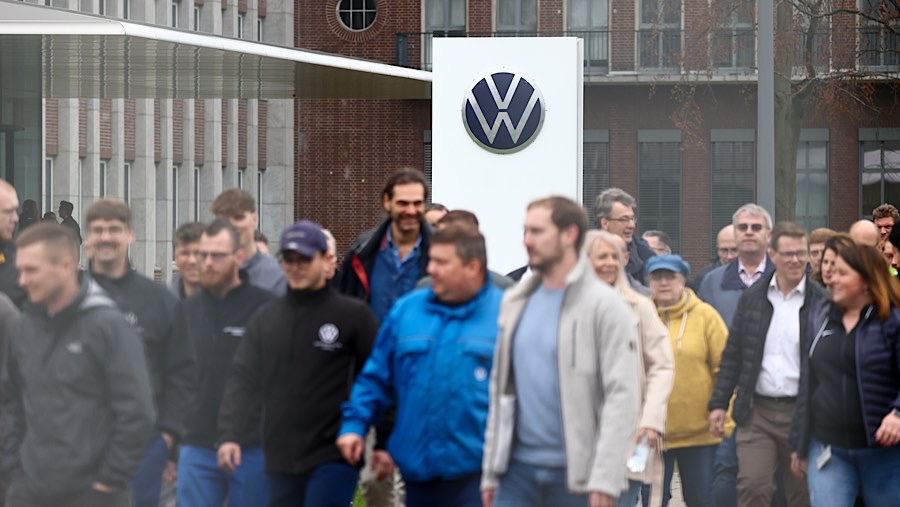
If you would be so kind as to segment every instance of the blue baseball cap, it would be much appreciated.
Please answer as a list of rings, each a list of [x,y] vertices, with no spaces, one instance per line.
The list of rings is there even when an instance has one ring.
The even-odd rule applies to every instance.
[[[681,274],[686,277],[688,276],[690,269],[690,265],[680,255],[672,254],[654,256],[647,260],[645,268],[647,275],[658,270],[667,270]]]
[[[325,236],[320,226],[313,222],[304,220],[295,223],[285,228],[281,235],[280,246],[280,252],[293,252],[298,253],[306,257],[312,257],[317,253],[327,251],[327,244]]]

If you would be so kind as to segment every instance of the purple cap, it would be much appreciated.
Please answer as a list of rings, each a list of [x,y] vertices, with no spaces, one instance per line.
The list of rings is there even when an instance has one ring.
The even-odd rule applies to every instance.
[[[327,244],[325,236],[320,226],[313,222],[304,220],[295,223],[287,227],[281,234],[280,247],[280,252],[295,252],[307,257],[312,257],[317,253],[327,251]]]

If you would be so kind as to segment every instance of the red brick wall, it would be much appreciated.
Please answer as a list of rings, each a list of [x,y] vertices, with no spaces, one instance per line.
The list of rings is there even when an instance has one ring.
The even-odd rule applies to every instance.
[[[135,161],[135,128],[136,106],[134,99],[125,99],[124,104],[124,115],[125,119],[124,126],[124,149],[125,155],[124,157],[126,161]]]
[[[264,170],[267,166],[267,122],[268,102],[265,100],[259,100],[258,105],[258,170]]]
[[[258,0],[257,13],[258,17],[263,18],[266,16],[267,8],[267,1],[265,0]]]
[[[222,168],[228,164],[228,120],[229,122],[228,113],[228,100],[224,99],[221,102],[221,161]]]
[[[195,151],[195,165],[202,166],[205,160],[205,125],[204,121],[205,109],[205,100],[201,99],[196,99],[194,102],[194,129]]]
[[[59,111],[58,106],[58,99],[47,98],[45,102],[45,151],[47,156],[56,156],[58,153],[58,130],[59,120],[58,115]]]
[[[490,32],[494,31],[493,18],[492,2],[484,1],[476,1],[472,0],[467,6],[468,30],[474,32]]]
[[[173,99],[173,126],[172,130],[173,134],[173,138],[172,155],[174,164],[183,164],[184,140],[184,101],[181,99]]]
[[[112,156],[112,128],[111,124],[112,110],[112,99],[100,99],[100,109],[99,113],[100,121],[100,159],[110,159]]]
[[[160,139],[161,121],[160,100],[155,98],[154,103],[154,161],[158,163],[161,159],[161,137]]]
[[[78,143],[79,157],[84,158],[87,152],[87,143],[86,139],[87,125],[87,99],[78,99],[78,126],[79,130]]]
[[[247,105],[248,107],[247,99],[239,99],[238,118],[238,167],[243,169],[247,167]]]
[[[311,219],[332,230],[338,240],[339,250],[344,250],[360,232],[378,223],[384,217],[380,202],[380,191],[387,175],[402,167],[423,168],[424,131],[430,129],[430,103],[426,101],[352,100],[305,100],[297,103],[295,120],[298,139],[295,178],[295,218]]]
[[[610,11],[609,67],[611,71],[620,71],[633,70],[635,65],[635,2],[631,0],[611,0]]]
[[[548,33],[561,32],[564,26],[563,5],[563,0],[538,0],[538,31]]]

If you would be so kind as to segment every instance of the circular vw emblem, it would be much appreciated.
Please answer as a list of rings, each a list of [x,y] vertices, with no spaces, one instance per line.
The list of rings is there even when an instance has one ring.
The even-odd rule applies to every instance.
[[[463,122],[472,139],[486,150],[503,154],[513,153],[524,148],[535,139],[541,128],[546,111],[543,97],[539,89],[531,82],[519,74],[508,72],[497,72],[481,78],[467,93],[463,103],[462,112]]]
[[[337,340],[339,333],[337,326],[330,323],[328,323],[321,326],[318,332],[318,335],[321,341],[326,344],[333,344]]]

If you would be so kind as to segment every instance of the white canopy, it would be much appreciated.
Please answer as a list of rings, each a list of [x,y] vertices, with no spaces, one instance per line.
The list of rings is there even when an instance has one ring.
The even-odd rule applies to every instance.
[[[43,95],[54,98],[340,98],[428,99],[431,95],[431,73],[369,61],[194,32],[160,27],[13,1],[0,0],[0,48],[3,60],[34,58],[38,43],[43,66]]]

